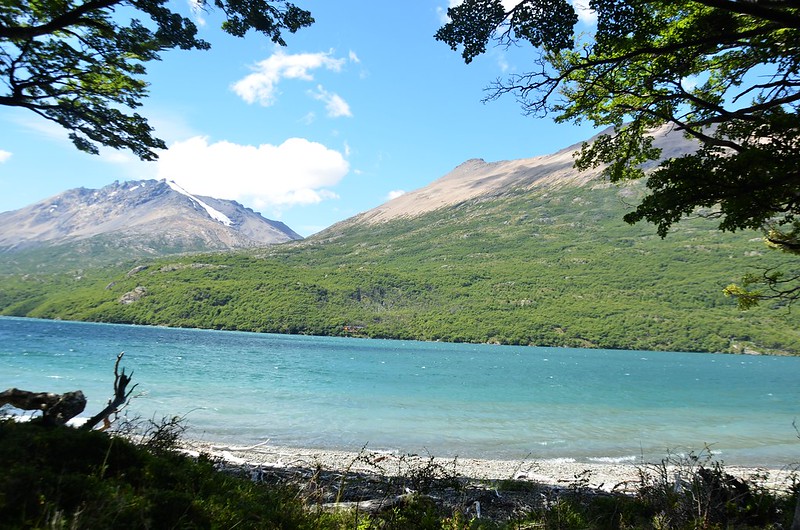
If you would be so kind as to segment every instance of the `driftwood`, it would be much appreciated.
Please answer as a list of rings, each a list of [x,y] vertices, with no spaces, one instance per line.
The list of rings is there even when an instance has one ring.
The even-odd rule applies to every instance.
[[[415,494],[409,493],[384,498],[359,501],[326,503],[321,505],[322,509],[329,512],[344,511],[349,511],[351,510],[372,515],[379,514],[406,503],[413,498]]]
[[[84,430],[92,430],[101,420],[104,424],[103,430],[111,426],[110,415],[118,411],[122,406],[126,404],[131,394],[138,384],[133,385],[130,389],[126,389],[132,379],[133,371],[129,376],[125,374],[124,368],[119,373],[119,364],[125,352],[121,352],[117,357],[114,367],[114,373],[115,377],[114,384],[114,397],[110,399],[107,406],[81,426],[80,428]]]
[[[11,388],[0,393],[0,406],[8,405],[23,410],[37,410],[42,412],[42,422],[48,425],[63,425],[82,412],[85,408],[87,401],[82,391],[67,392],[63,394],[24,391],[16,388]]]
[[[85,408],[87,401],[82,391],[67,392],[63,394],[27,391],[13,388],[0,392],[0,406],[9,405],[18,409],[42,412],[41,422],[51,426],[63,425],[82,412]],[[80,429],[91,430],[102,421],[104,424],[103,430],[111,425],[110,416],[121,408],[128,400],[131,394],[137,385],[127,388],[134,374],[126,375],[124,368],[119,372],[119,364],[125,352],[121,352],[117,357],[114,367],[114,397],[110,399],[106,407],[82,425]]]

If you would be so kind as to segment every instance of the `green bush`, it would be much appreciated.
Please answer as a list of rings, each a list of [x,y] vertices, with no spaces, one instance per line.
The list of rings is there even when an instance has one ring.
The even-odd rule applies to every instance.
[[[0,425],[0,522],[1,528],[177,528],[306,528],[313,523],[292,491],[284,488],[268,487],[217,471],[209,458],[192,459],[174,452],[153,452],[122,438],[95,431],[83,431],[66,427],[48,428],[37,424],[2,421]]]

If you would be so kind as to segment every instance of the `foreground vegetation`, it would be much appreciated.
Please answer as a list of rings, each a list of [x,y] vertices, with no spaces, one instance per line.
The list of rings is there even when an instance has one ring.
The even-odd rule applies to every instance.
[[[414,218],[376,225],[355,224],[335,227],[303,242],[243,253],[226,253],[142,260],[68,272],[29,268],[27,273],[13,273],[12,261],[24,266],[22,254],[0,256],[0,315],[265,332],[487,343],[682,351],[799,353],[800,349],[800,316],[773,304],[742,313],[722,292],[725,286],[779,258],[778,253],[753,251],[758,232],[723,234],[710,221],[686,221],[664,241],[648,226],[628,226],[620,218],[640,189],[610,187],[528,191],[467,203]],[[65,260],[52,259],[51,267]]]
[[[176,422],[149,423],[139,444],[119,435],[2,420],[0,430],[0,528],[186,528],[409,529],[598,528],[609,529],[642,528],[789,528],[794,510],[794,499],[789,492],[777,493],[727,475],[720,464],[698,465],[696,461],[678,489],[666,472],[641,481],[634,493],[602,493],[590,487],[585,477],[578,477],[568,488],[556,488],[525,481],[506,480],[477,484],[456,476],[440,466],[425,465],[409,470],[404,477],[369,477],[309,470],[304,474],[271,475],[267,469],[255,477],[224,466],[209,457],[190,458],[173,450],[180,430]],[[385,495],[414,488],[385,509],[366,512],[357,507],[336,511],[327,500],[356,501],[379,490]],[[482,516],[476,506],[476,500],[484,505]]]

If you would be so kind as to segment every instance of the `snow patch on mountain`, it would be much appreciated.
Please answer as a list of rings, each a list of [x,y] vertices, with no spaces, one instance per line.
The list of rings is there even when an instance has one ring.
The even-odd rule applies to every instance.
[[[221,212],[217,210],[185,190],[173,181],[167,180],[167,184],[175,191],[189,198],[203,208],[204,208],[211,218],[214,219],[227,226],[232,226],[232,222],[231,219]]]

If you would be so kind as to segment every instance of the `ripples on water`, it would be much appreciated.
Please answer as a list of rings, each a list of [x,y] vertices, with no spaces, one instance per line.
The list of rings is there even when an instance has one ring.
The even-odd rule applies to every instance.
[[[706,444],[729,464],[781,465],[800,460],[793,422],[800,412],[800,358],[495,346],[275,335],[0,318],[0,386],[61,392],[80,388],[89,396],[89,412],[103,405],[111,395],[113,362],[118,352],[126,351],[124,363],[145,395],[136,399],[131,409],[144,416],[187,415],[194,436],[237,443],[254,443],[269,439],[271,443],[356,450],[367,444],[371,448],[445,456],[548,459],[557,458],[601,462],[656,460],[671,452],[702,451]]]

